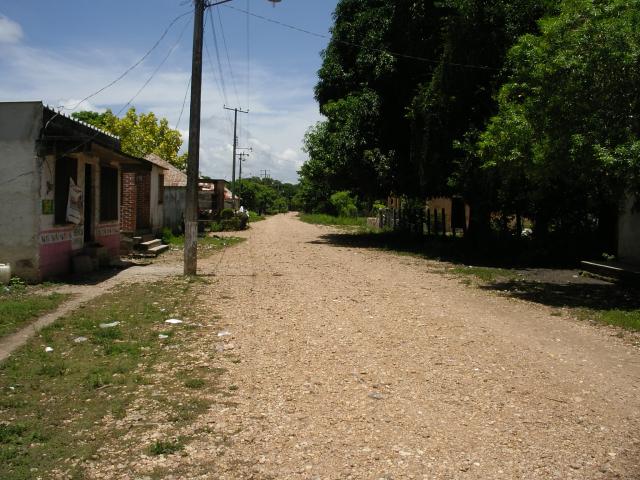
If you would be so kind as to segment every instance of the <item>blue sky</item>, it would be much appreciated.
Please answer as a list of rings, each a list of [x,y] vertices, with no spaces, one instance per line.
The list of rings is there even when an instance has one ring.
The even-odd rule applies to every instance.
[[[337,0],[284,0],[275,7],[266,0],[236,0],[212,10],[206,21],[204,70],[201,157],[201,171],[209,176],[231,178],[232,115],[222,109],[224,104],[251,109],[250,115],[240,115],[239,144],[255,149],[242,172],[257,174],[264,169],[270,170],[272,177],[287,181],[296,181],[296,171],[305,159],[302,149],[302,138],[307,128],[321,119],[312,94],[320,61],[319,52],[326,46],[327,40],[295,31],[247,15],[245,11],[322,34],[328,34]],[[53,106],[72,106],[109,83],[138,61],[155,43],[173,19],[191,10],[191,2],[184,0],[21,0],[0,0],[0,101],[42,100]],[[152,111],[169,119],[172,126],[177,125],[190,76],[191,48],[193,30],[192,15],[188,14],[176,22],[159,45],[145,60],[122,80],[77,108],[120,111],[134,97],[167,55],[171,52],[163,66],[132,103],[140,111]],[[187,140],[189,103],[187,99],[179,128]],[[221,70],[219,66],[211,20],[215,26]]]

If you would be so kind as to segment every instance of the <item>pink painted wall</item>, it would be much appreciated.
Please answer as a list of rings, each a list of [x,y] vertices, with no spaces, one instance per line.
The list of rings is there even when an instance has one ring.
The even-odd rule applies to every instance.
[[[99,243],[105,247],[108,251],[111,258],[115,258],[119,256],[120,248],[120,243],[121,239],[120,234],[105,236],[95,237],[95,242]]]
[[[70,271],[71,263],[72,243],[69,230],[58,230],[51,232],[42,232],[41,237],[41,242],[39,248],[39,255],[40,277],[47,278],[68,273]],[[42,240],[48,235],[60,235],[60,241]]]

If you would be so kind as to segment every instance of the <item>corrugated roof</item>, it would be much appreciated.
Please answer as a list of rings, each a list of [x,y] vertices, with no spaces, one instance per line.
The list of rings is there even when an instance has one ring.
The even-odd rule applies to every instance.
[[[162,158],[155,154],[150,154],[144,157],[148,161],[166,170],[164,174],[164,187],[185,187],[187,184],[187,178],[186,174]]]

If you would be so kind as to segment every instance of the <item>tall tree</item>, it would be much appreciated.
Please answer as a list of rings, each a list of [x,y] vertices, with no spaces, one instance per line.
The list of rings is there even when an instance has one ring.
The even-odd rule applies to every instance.
[[[536,219],[538,235],[553,231],[567,236],[609,229],[619,202],[627,191],[640,192],[640,3],[636,0],[566,0],[560,4],[560,14],[542,20],[540,35],[524,35],[509,53],[510,77],[498,95],[499,113],[491,121],[477,145],[483,168],[497,179],[497,189],[504,202],[501,207],[512,214],[521,200],[518,192],[526,192],[528,213]]]

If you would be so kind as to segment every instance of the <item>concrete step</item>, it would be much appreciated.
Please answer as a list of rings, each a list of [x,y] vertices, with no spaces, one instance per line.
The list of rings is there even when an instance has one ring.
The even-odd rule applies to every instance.
[[[610,261],[581,261],[580,264],[582,269],[591,273],[609,278],[636,285],[640,285],[640,266],[620,262]]]
[[[151,240],[145,241],[136,246],[139,249],[148,251],[151,249],[158,246],[162,245],[162,241],[158,239],[155,239]]]
[[[160,244],[160,245],[155,246],[146,250],[146,252],[150,253],[151,254],[158,255],[169,249],[171,247],[168,245],[164,245]]]

